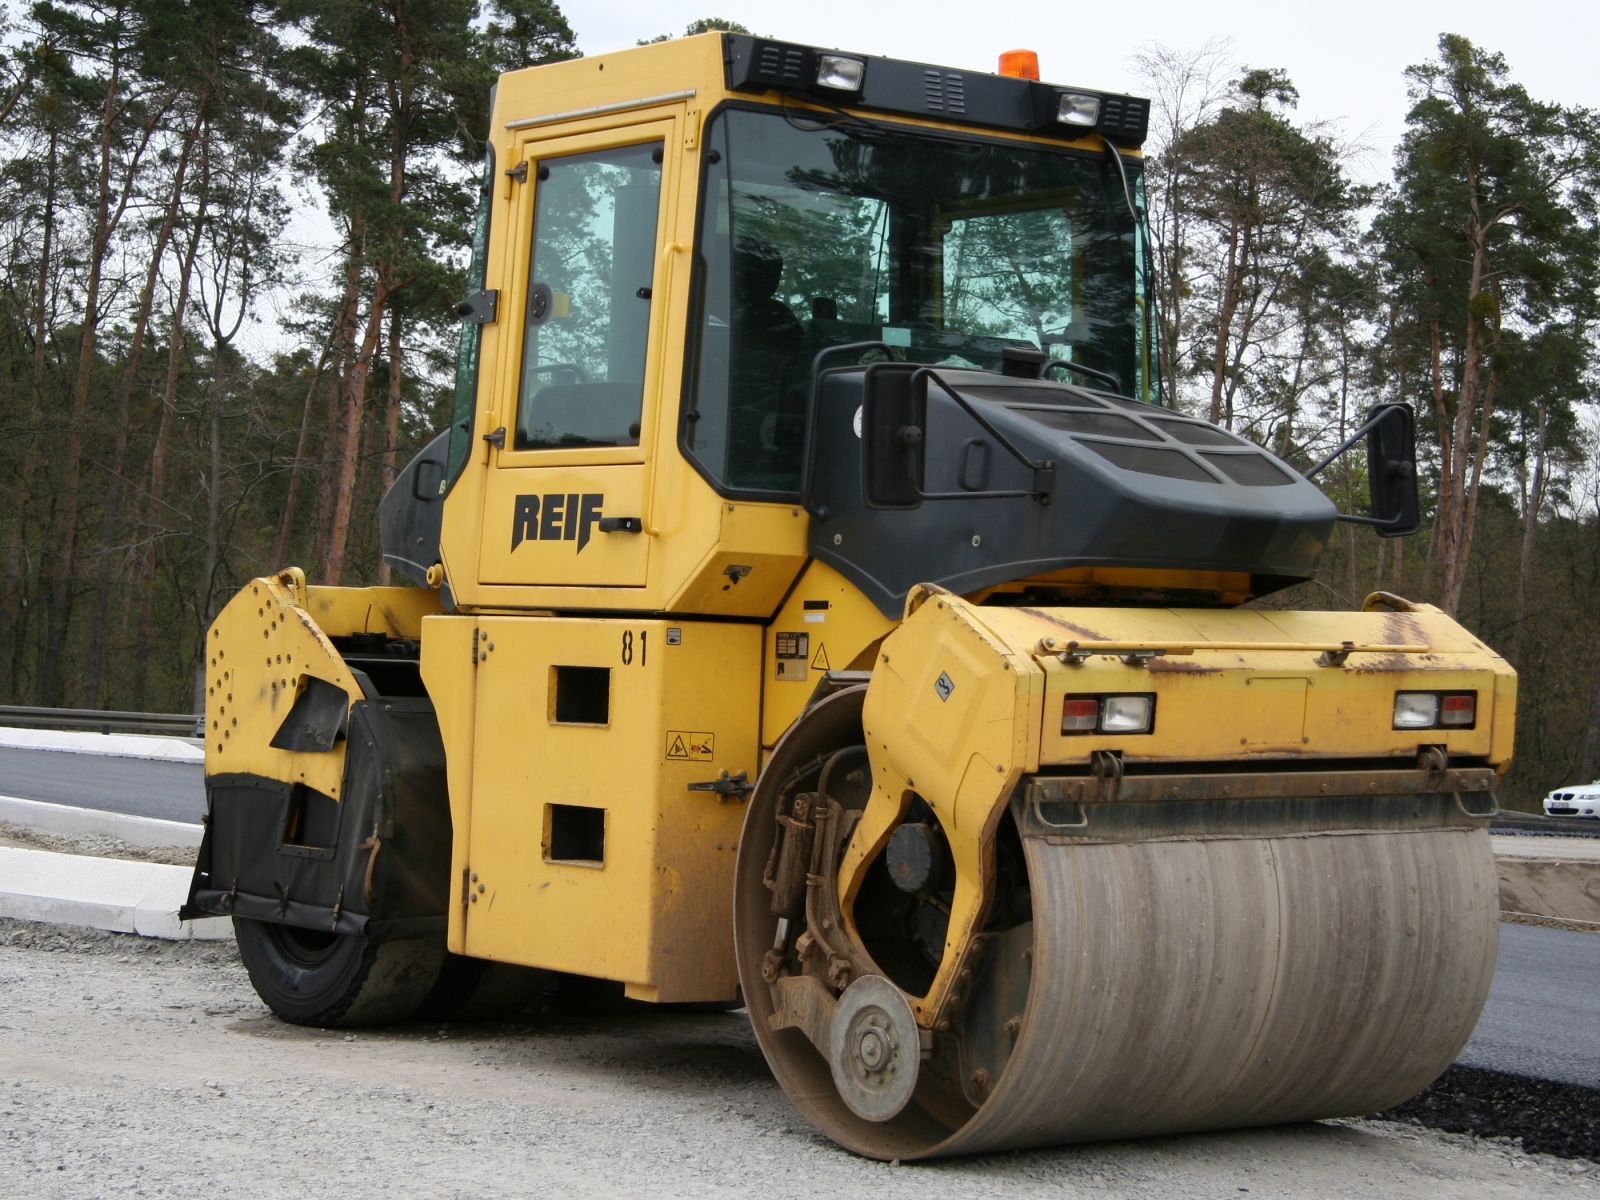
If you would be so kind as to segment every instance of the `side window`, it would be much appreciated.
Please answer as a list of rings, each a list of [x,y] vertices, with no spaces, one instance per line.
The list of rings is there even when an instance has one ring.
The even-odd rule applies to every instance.
[[[448,447],[446,476],[452,486],[466,463],[471,445],[471,426],[477,394],[482,333],[482,325],[467,320],[463,322],[458,352]],[[487,150],[480,187],[471,258],[468,270],[467,289],[469,293],[482,290],[485,282],[488,237],[495,177],[495,154],[491,145]]]
[[[533,242],[515,445],[519,449],[638,445],[658,218],[663,144],[657,142],[537,162]]]

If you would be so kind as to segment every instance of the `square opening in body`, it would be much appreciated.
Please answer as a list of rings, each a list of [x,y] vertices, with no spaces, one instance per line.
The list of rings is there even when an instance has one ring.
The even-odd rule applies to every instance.
[[[323,850],[330,850],[336,846],[340,816],[340,809],[336,800],[303,784],[294,784],[291,790],[283,828],[282,844],[286,846]]]
[[[610,668],[553,665],[550,689],[552,698],[550,718],[553,723],[603,726],[609,724],[609,702]]]
[[[606,809],[583,806],[551,804],[546,806],[547,816],[545,846],[546,861],[577,863],[599,866],[604,864]]]

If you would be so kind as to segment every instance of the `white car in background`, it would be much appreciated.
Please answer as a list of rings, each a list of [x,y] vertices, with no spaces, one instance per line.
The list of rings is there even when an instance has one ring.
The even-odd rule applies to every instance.
[[[1600,819],[1600,781],[1591,784],[1570,786],[1554,791],[1545,798],[1543,804],[1546,816],[1562,816]]]

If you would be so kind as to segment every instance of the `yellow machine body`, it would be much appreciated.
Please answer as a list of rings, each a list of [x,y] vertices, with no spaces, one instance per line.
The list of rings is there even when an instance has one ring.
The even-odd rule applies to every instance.
[[[663,1002],[732,1002],[752,990],[733,910],[748,795],[804,716],[840,689],[867,684],[860,723],[871,767],[870,798],[841,843],[831,902],[858,944],[855,911],[872,866],[915,802],[926,802],[947,840],[956,878],[943,954],[926,994],[907,997],[925,1039],[958,1025],[983,947],[1001,821],[1015,810],[1033,856],[1083,840],[1074,805],[1247,797],[1254,779],[1305,797],[1397,791],[1484,796],[1511,761],[1516,677],[1500,656],[1438,610],[1378,595],[1362,613],[1237,609],[1256,593],[1249,573],[1082,567],[980,587],[963,597],[932,586],[914,588],[898,620],[808,549],[814,519],[803,504],[722,496],[678,449],[705,122],[719,104],[782,102],[728,90],[722,37],[711,35],[509,73],[497,85],[490,134],[495,166],[484,285],[498,294],[498,317],[483,327],[469,450],[444,499],[434,588],[309,588],[296,570],[247,584],[208,632],[207,774],[245,773],[339,798],[348,755],[271,748],[289,707],[318,679],[361,703],[365,691],[330,639],[377,633],[414,642],[443,747],[451,834],[447,947],[457,955],[621,982],[631,998]],[[596,151],[659,144],[661,180],[637,443],[517,449],[518,407],[539,162]],[[848,1146],[886,1156],[1206,1125],[1190,1113],[1166,1124],[1052,1127],[957,1144],[924,1129],[876,1140],[812,1115]],[[1148,695],[1154,726],[1140,734],[1067,732],[1062,719],[1071,696]],[[1396,692],[1472,693],[1476,716],[1468,728],[1395,729]],[[1481,917],[1487,844],[1477,812],[1460,808],[1461,905]],[[1483,936],[1444,967],[1461,979],[1457,1016],[1481,1005]],[[826,1027],[801,998],[750,1007],[773,1030]],[[841,987],[863,964],[836,956],[827,979]],[[976,1069],[961,1087],[980,1106],[992,1076]],[[1050,587],[1060,605],[1029,604],[1024,588]],[[1213,608],[1151,602],[1160,595],[1209,598]],[[937,131],[960,126],[926,117],[896,121]],[[951,1129],[961,1123],[929,1100],[927,1111]],[[634,521],[633,529],[602,533],[600,519]],[[1079,145],[1015,132],[1015,142]],[[380,860],[381,828],[361,848]],[[783,1079],[797,1096],[814,1084]]]

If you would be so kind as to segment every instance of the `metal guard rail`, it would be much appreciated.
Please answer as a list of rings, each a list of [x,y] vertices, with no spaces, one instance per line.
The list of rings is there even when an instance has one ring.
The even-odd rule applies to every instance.
[[[0,726],[92,730],[108,734],[113,731],[164,734],[189,738],[202,737],[203,715],[17,706],[0,706]]]

